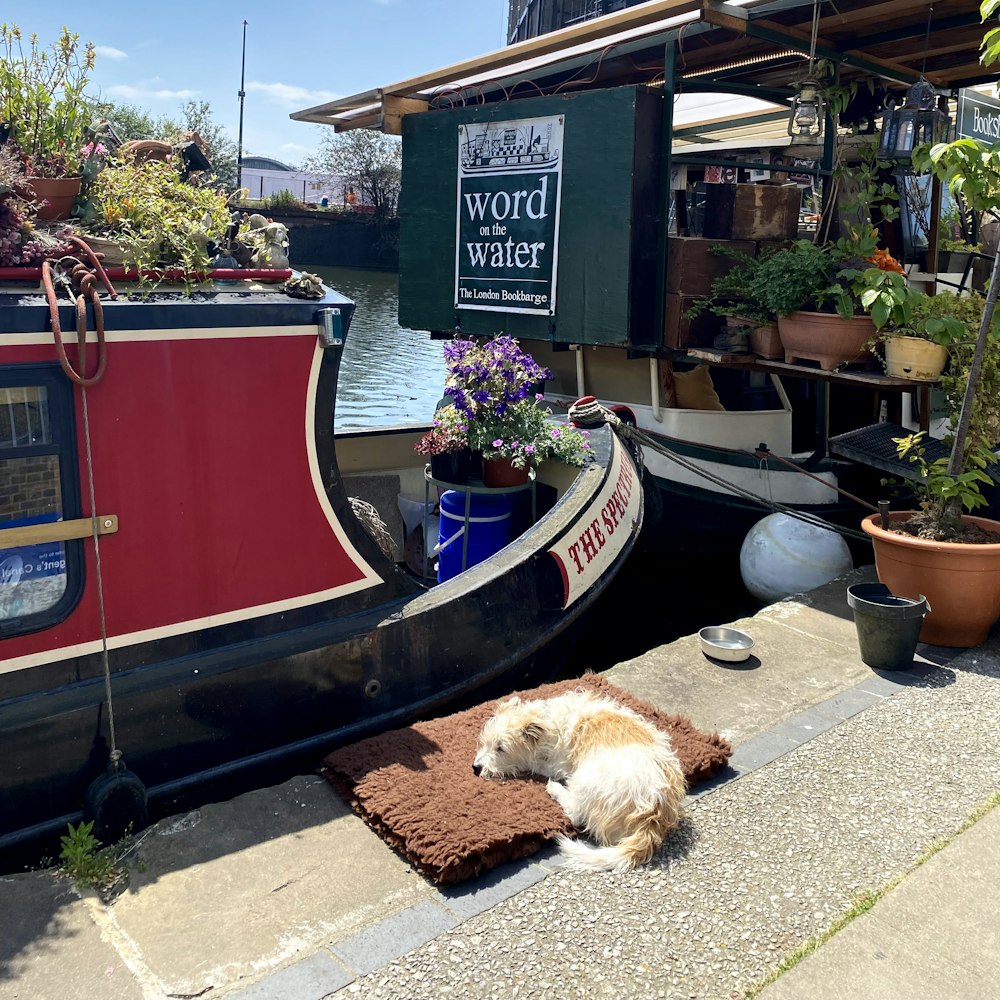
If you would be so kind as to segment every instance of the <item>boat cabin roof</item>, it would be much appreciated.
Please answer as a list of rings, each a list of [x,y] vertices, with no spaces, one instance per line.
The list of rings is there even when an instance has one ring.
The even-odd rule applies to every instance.
[[[837,5],[806,0],[652,0],[645,3],[404,80],[290,114],[292,119],[331,125],[339,132],[363,127],[400,135],[402,118],[407,114],[474,103],[485,104],[544,93],[564,93],[636,83],[662,86],[665,47],[676,46],[678,89],[698,92],[701,119],[723,121],[740,118],[742,127],[754,129],[759,144],[760,128],[776,122],[776,134],[783,133],[791,82],[804,76],[811,56],[837,64],[841,86],[874,78],[889,89],[903,91],[922,76],[944,91],[991,82],[997,76],[978,61],[983,31],[978,0],[951,0],[939,10],[908,0],[838,0]],[[712,107],[704,99],[706,93],[749,95]]]

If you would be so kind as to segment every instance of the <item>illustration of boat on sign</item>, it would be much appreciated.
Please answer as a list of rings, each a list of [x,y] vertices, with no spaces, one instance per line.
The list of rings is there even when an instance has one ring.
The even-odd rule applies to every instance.
[[[414,447],[427,425],[333,433],[338,374],[355,304],[328,288],[316,300],[293,297],[277,286],[246,280],[193,297],[165,284],[143,298],[101,292],[103,321],[88,307],[90,358],[78,358],[74,301],[61,298],[55,308],[70,357],[56,349],[47,295],[20,270],[18,284],[0,279],[0,618],[0,856],[6,857],[88,815],[107,833],[202,794],[224,795],[314,765],[334,746],[551,676],[585,615],[626,560],[642,525],[642,489],[633,454],[607,424],[591,430],[592,456],[582,468],[547,460],[511,502],[509,530],[438,584],[407,526],[415,506],[417,529],[430,533],[438,487]]]

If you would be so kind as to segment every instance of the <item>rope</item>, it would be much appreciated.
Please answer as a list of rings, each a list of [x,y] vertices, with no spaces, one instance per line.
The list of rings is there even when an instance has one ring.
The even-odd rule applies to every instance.
[[[817,516],[763,497],[745,488],[724,479],[683,457],[638,428],[620,420],[616,414],[604,407],[592,397],[586,397],[570,406],[569,413],[575,424],[581,420],[592,421],[584,426],[595,426],[601,422],[605,422],[612,426],[620,435],[664,456],[688,471],[734,494],[759,505],[801,520],[808,524],[858,540],[871,542],[871,538],[862,531],[833,524]],[[598,411],[603,415],[603,421],[596,420]],[[836,487],[831,488],[843,493]]]
[[[87,388],[86,384],[81,384],[81,392],[90,507],[95,556],[96,578],[106,699],[108,710],[110,753],[111,764],[117,769],[122,753],[117,749],[112,697],[102,570],[94,480]]]
[[[99,259],[85,242],[74,236],[68,239],[87,257],[90,266],[73,256],[63,257],[58,264],[62,270],[57,279],[76,295],[75,304],[78,345],[78,370],[69,362],[63,341],[51,261],[42,262],[42,278],[48,304],[56,351],[63,371],[71,381],[81,387],[81,398],[92,534],[94,544],[96,580],[105,691],[108,713],[110,760],[113,770],[118,770],[122,755],[117,746],[114,717],[101,557],[87,388],[100,382],[106,370],[107,353],[102,306],[97,286],[99,277],[113,300],[118,296]],[[87,331],[87,299],[93,304],[98,344],[98,365],[93,375],[86,377]]]

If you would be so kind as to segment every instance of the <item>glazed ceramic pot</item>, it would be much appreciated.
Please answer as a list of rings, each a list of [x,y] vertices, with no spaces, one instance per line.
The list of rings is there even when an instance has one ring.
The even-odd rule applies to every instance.
[[[52,178],[30,177],[27,181],[33,193],[33,200],[37,203],[36,216],[41,221],[55,221],[69,218],[74,202],[81,191],[82,177]]]
[[[878,513],[862,519],[862,528],[872,538],[878,579],[896,596],[917,599],[924,595],[930,608],[920,631],[920,641],[943,646],[967,648],[984,642],[991,627],[1000,616],[1000,522],[963,514],[962,522],[975,524],[998,535],[998,544],[979,544],[940,542],[893,533],[882,528]],[[902,522],[914,515],[914,511],[889,513],[890,524]]]
[[[527,465],[523,468],[515,468],[509,459],[503,458],[483,459],[483,482],[487,487],[496,488],[501,488],[521,485],[528,482],[529,476],[529,469]]]
[[[871,360],[871,355],[865,346],[875,332],[874,323],[868,315],[854,316],[845,321],[837,314],[797,311],[778,319],[778,326],[786,363],[795,363],[801,359],[818,361],[822,370],[834,370],[840,365]]]

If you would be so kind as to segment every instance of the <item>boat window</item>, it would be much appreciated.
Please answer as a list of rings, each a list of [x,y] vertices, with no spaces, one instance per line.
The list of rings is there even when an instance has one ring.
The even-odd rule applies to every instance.
[[[0,636],[36,630],[62,620],[75,602],[78,588],[70,585],[75,575],[79,586],[79,543],[47,540],[46,526],[78,515],[75,485],[75,467],[70,446],[72,427],[69,391],[58,383],[52,372],[28,369],[20,373],[5,372],[0,387],[0,531],[23,528],[21,544],[0,546]]]

